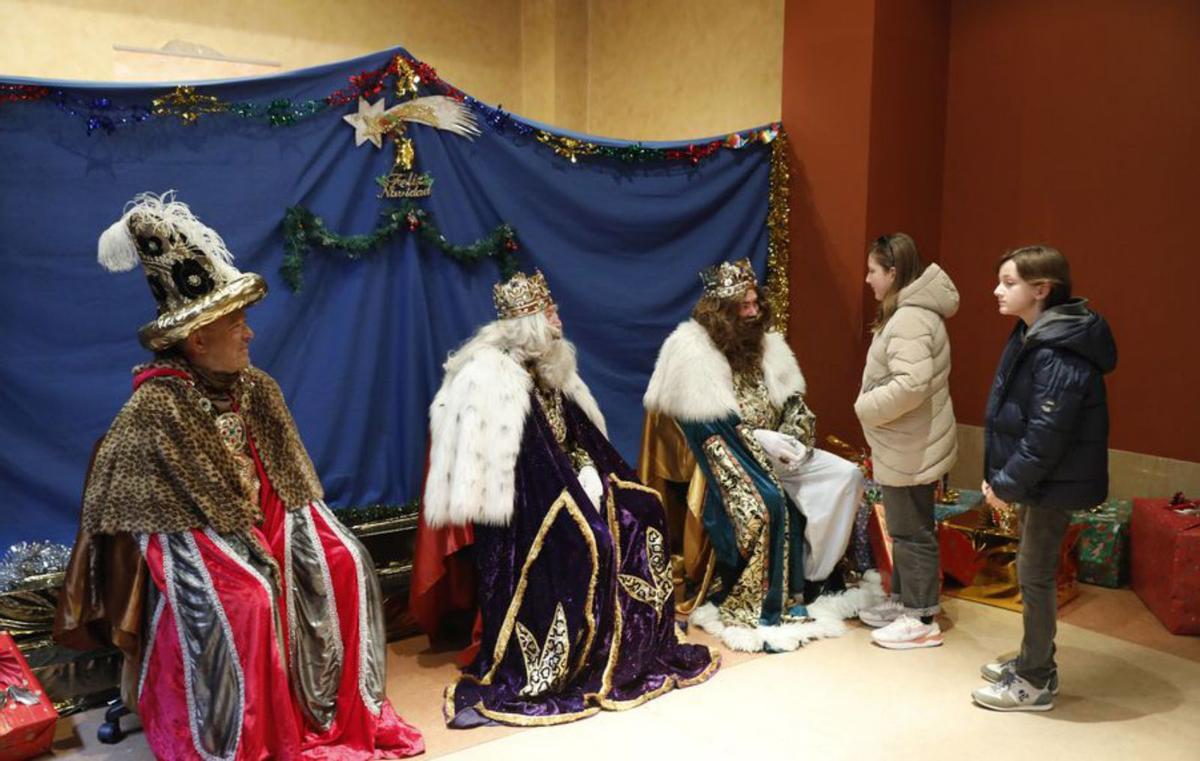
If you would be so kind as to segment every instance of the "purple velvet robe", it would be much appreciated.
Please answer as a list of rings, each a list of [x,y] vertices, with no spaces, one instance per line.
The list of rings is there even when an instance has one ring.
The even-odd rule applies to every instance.
[[[670,561],[670,542],[659,495],[637,482],[635,474],[586,415],[571,400],[563,398],[568,440],[588,451],[605,485],[599,511],[579,485],[572,463],[556,440],[540,404],[533,398],[515,468],[515,495],[512,519],[507,527],[475,525],[475,550],[483,628],[480,653],[446,692],[444,711],[448,726],[467,727],[496,722],[524,726],[564,723],[589,716],[599,711],[631,708],[676,688],[704,682],[719,666],[719,654],[707,647],[684,643],[675,622]]]

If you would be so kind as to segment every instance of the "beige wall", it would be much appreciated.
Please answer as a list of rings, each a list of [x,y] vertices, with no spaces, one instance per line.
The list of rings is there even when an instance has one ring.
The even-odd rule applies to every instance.
[[[594,134],[630,139],[698,138],[725,133],[780,119],[782,86],[783,4],[780,0],[744,0],[734,3],[711,0],[689,0],[685,2],[648,2],[644,0],[593,0],[589,5],[589,62],[588,129]]]
[[[441,76],[472,95],[516,113],[571,130],[630,139],[685,139],[724,133],[780,118],[783,0],[745,0],[734,8],[715,0],[451,0],[436,2],[409,0],[237,0],[167,3],[155,0],[0,0],[0,75],[93,80],[114,80],[114,44],[156,48],[175,38],[205,45],[230,56],[279,61],[283,70],[328,63],[401,44],[438,69]]]
[[[1130,499],[1136,497],[1169,497],[1179,490],[1190,496],[1200,494],[1200,463],[1191,462],[1120,450],[1111,449],[1109,467],[1110,484],[1109,493],[1111,498]],[[950,484],[956,488],[979,489],[982,477],[984,450],[984,429],[979,426],[960,424],[958,428],[959,457],[949,476]]]

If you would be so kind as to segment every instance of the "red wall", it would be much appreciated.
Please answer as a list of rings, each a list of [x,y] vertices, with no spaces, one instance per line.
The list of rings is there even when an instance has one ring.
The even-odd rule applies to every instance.
[[[1200,322],[1192,295],[1199,257],[1191,252],[1200,235],[1200,121],[1200,1],[1179,0],[788,0],[785,12],[783,118],[792,140],[791,341],[805,370],[822,432],[862,441],[851,406],[857,389],[874,303],[862,283],[866,243],[883,232],[902,230],[913,234],[927,258],[941,262],[963,294],[960,312],[949,324],[953,347],[952,393],[960,423],[980,425],[994,367],[1011,322],[997,315],[991,294],[996,258],[1013,245],[1043,241],[1061,248],[1073,264],[1077,294],[1087,296],[1113,326],[1121,360],[1109,383],[1113,447],[1200,462]]]
[[[819,436],[834,434],[846,439],[862,438],[852,407],[863,366],[858,355],[863,332],[861,283],[866,222],[874,12],[874,2],[818,0],[788,3],[785,10],[783,120],[789,134],[791,155],[790,271],[791,301],[790,340],[809,383],[808,401],[819,417]]]
[[[789,335],[809,384],[808,401],[819,417],[819,435],[833,434],[861,445],[861,429],[853,411],[875,306],[864,283],[867,242],[884,233],[904,230],[914,235],[925,254],[935,258],[940,237],[949,6],[942,0],[789,0],[785,9],[783,115],[792,148],[791,255],[792,318]]]
[[[1112,447],[1200,462],[1200,346],[1195,288],[1200,207],[1200,4],[1191,0],[1006,0],[1002,2],[958,1],[952,3],[942,211],[941,262],[954,278],[963,297],[960,312],[949,324],[953,350],[952,392],[960,423],[981,424],[990,378],[1011,322],[997,315],[992,297],[995,261],[1005,249],[1029,242],[1046,242],[1061,248],[1072,264],[1076,294],[1086,296],[1113,327],[1119,350],[1118,370],[1109,379]]]

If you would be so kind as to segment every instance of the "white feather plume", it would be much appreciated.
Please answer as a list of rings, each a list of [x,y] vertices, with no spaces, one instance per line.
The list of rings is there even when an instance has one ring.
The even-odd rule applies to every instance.
[[[186,204],[175,200],[175,190],[169,190],[160,195],[150,192],[140,193],[126,205],[122,217],[101,235],[98,248],[98,259],[101,265],[113,272],[130,270],[139,263],[135,240],[129,229],[129,219],[136,215],[143,224],[150,223],[154,232],[165,240],[183,234],[190,245],[205,252],[214,269],[228,280],[240,274],[233,265],[234,257],[219,234],[199,221]]]
[[[126,220],[124,216],[103,232],[98,241],[98,261],[108,272],[121,272],[128,271],[136,267],[139,262],[135,244],[126,224]]]

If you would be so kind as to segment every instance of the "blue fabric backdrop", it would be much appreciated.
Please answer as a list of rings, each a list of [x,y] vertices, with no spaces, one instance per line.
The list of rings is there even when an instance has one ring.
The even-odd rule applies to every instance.
[[[418,497],[425,459],[428,408],[448,352],[494,315],[490,295],[498,274],[493,262],[465,267],[405,236],[386,244],[378,255],[356,262],[312,254],[305,267],[305,290],[293,295],[281,281],[283,213],[289,205],[306,205],[342,234],[372,231],[388,201],[378,199],[374,179],[390,167],[392,151],[353,145],[354,130],[340,119],[356,106],[333,109],[295,126],[275,128],[230,116],[203,117],[192,127],[164,117],[88,136],[84,121],[45,101],[0,104],[0,549],[20,540],[73,541],[84,471],[92,447],[130,393],[130,368],[148,357],[135,341],[138,327],[153,317],[153,303],[141,272],[108,274],[96,262],[96,241],[136,192],[174,188],[200,219],[223,235],[241,268],[265,275],[271,294],[247,315],[256,332],[252,360],[279,380],[334,506],[403,502]],[[641,398],[661,342],[699,297],[698,269],[723,260],[749,256],[762,276],[766,261],[769,146],[722,152],[700,163],[647,166],[566,161],[532,139],[497,133],[483,125],[483,136],[471,141],[429,127],[411,127],[419,169],[435,176],[433,196],[423,201],[449,240],[469,244],[506,220],[518,231],[521,266],[542,268],[559,304],[568,338],[578,345],[581,373],[606,413],[613,442],[630,462],[636,461],[642,415]],[[319,99],[347,85],[349,75],[384,65],[397,50],[279,76],[205,84],[201,90],[230,102]],[[171,88],[8,79],[126,103],[148,103]]]

